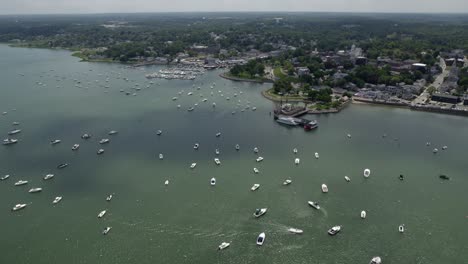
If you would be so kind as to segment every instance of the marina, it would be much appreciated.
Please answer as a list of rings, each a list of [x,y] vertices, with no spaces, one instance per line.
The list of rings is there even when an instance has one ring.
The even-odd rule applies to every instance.
[[[156,259],[162,263],[307,263],[313,261],[307,249],[314,249],[313,259],[325,263],[368,263],[375,256],[381,256],[383,262],[402,263],[418,261],[441,263],[448,260],[461,263],[468,257],[464,249],[467,238],[453,234],[466,228],[466,213],[458,207],[457,201],[467,198],[464,155],[467,124],[460,117],[351,104],[345,111],[333,116],[301,116],[309,120],[317,119],[320,127],[309,133],[293,127],[279,125],[270,114],[273,105],[259,94],[268,84],[234,83],[220,79],[216,70],[201,75],[194,81],[155,79],[153,85],[143,75],[165,68],[157,66],[134,69],[112,64],[79,63],[65,51],[15,49],[0,45],[0,53],[8,65],[1,74],[5,82],[4,95],[0,99],[5,115],[0,118],[0,128],[6,137],[14,121],[19,122],[18,144],[0,147],[0,158],[4,161],[1,174],[11,176],[0,184],[2,238],[0,246],[8,252],[0,256],[1,263],[27,263],[32,259],[38,262],[77,263],[94,263],[98,257],[100,263],[111,264],[140,260],[145,264]],[[106,146],[104,155],[96,157],[100,139],[105,138],[112,129],[119,131]],[[126,96],[120,90],[136,86],[143,88],[134,96]],[[457,254],[438,250],[441,243],[449,245]],[[337,225],[341,226],[340,232],[332,238],[327,231]],[[268,213],[255,217],[256,208],[268,208]],[[265,234],[262,248],[255,245],[260,233]],[[42,188],[42,193],[28,194],[30,188]],[[213,162],[216,153],[220,154],[221,166]],[[331,192],[324,194],[320,187],[325,183]],[[255,147],[265,159],[258,163]],[[42,180],[47,173],[56,175],[52,180]],[[363,208],[368,213],[365,221],[359,216]],[[25,186],[13,186],[20,180],[30,182]],[[320,211],[310,206],[308,200],[320,205]],[[257,111],[240,111],[255,104]],[[66,197],[54,206],[51,202],[58,197]],[[51,146],[51,141],[57,138],[63,143]],[[230,243],[224,250],[216,250],[223,243]],[[86,132],[93,136],[85,140],[80,137]],[[81,145],[78,151],[69,150],[75,144]],[[25,236],[49,238],[24,240]],[[103,232],[111,226],[113,230],[104,237]],[[404,224],[404,234],[399,233],[399,226]],[[164,153],[164,160],[158,160],[158,153]],[[300,166],[295,166],[295,158],[300,159]],[[369,179],[363,172],[369,168]],[[251,192],[256,183],[261,187]],[[399,175],[405,175],[404,181],[399,180]],[[195,143],[199,144],[198,150],[193,149]],[[22,71],[24,76],[12,73]],[[129,254],[121,248],[131,249]],[[194,107],[193,113],[185,110]],[[216,185],[211,187],[212,177]]]

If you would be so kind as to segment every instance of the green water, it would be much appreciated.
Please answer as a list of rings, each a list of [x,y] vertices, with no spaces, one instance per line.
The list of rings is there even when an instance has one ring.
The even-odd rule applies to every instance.
[[[10,174],[11,178],[0,183],[0,263],[310,263],[367,263],[372,256],[380,255],[385,263],[465,263],[468,258],[468,211],[467,202],[468,168],[468,123],[466,118],[390,108],[352,105],[340,114],[317,116],[321,128],[308,134],[299,128],[292,129],[276,124],[271,117],[272,103],[262,98],[259,92],[268,85],[235,83],[219,78],[217,71],[209,72],[194,81],[156,80],[150,85],[143,75],[161,68],[130,69],[121,65],[79,62],[64,51],[10,48],[0,44],[0,112],[7,111],[7,115],[0,116],[0,131],[6,137],[14,121],[21,122],[20,144],[0,147],[0,175]],[[98,139],[109,136],[111,143],[105,146],[106,153],[97,157]],[[325,232],[333,225],[343,225],[343,231],[334,238]],[[268,214],[255,220],[252,214],[257,207],[268,207]],[[220,148],[222,166],[216,166],[213,161],[215,148]],[[256,238],[260,232],[266,232],[265,244],[261,247],[255,245]],[[306,204],[308,200],[319,201],[323,209],[317,212]],[[29,203],[24,210],[12,214],[11,209],[16,203]],[[222,241],[232,242],[231,247],[221,252],[215,250]],[[301,164],[294,166],[293,147],[298,147]],[[304,235],[292,235],[286,230],[290,227],[304,229]],[[266,160],[256,164],[255,145]],[[372,176],[365,180],[361,174],[365,168],[371,168]],[[12,185],[20,179],[29,181],[29,185],[18,187]],[[434,155],[431,149],[445,145],[449,148]],[[42,193],[28,194],[31,187],[43,187]],[[64,162],[71,163],[67,169],[57,170],[55,166]],[[453,178],[443,183],[438,177],[441,172]],[[44,183],[42,176],[54,172],[54,179]],[[320,185],[325,182],[331,191],[322,195]],[[62,202],[54,207],[51,201],[57,196],[63,196]],[[107,226],[113,226],[109,235],[103,236],[100,231]],[[85,142],[79,136],[87,132],[94,136]],[[262,184],[258,191],[251,193],[250,188],[255,183]],[[61,138],[62,143],[52,147],[48,141]],[[294,182],[285,188],[281,182],[290,177]],[[367,220],[359,219],[360,210],[367,210]],[[406,224],[406,233],[398,233],[399,224]],[[109,211],[102,220],[96,214],[105,209]],[[137,92],[137,96],[126,96],[121,90]],[[119,130],[119,135],[107,136],[108,130]],[[74,143],[82,145],[77,152],[70,151]],[[208,182],[215,176],[218,184],[212,188]],[[114,192],[114,199],[109,204],[104,198]],[[192,113],[186,110],[195,103],[199,104]],[[241,112],[247,104],[258,108]],[[198,152],[192,148],[196,142],[201,143]],[[193,161],[199,165],[193,170],[188,169]],[[346,174],[352,179],[349,184],[343,179]],[[400,173],[406,176],[404,181],[397,180]],[[137,82],[142,91],[132,90]],[[320,152],[320,159],[314,159],[314,152]],[[164,160],[158,160],[158,153],[164,153]],[[163,135],[156,136],[157,129],[163,130]],[[255,166],[260,170],[259,174],[252,173]],[[163,186],[167,178],[171,184]],[[200,102],[205,96],[209,102]],[[79,88],[74,79],[81,81]]]

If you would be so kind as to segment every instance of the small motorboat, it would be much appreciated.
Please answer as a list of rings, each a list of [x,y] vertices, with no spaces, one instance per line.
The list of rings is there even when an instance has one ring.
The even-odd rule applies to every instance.
[[[106,213],[108,211],[104,210],[102,211],[98,214],[98,218],[102,218]]]
[[[192,163],[190,167],[192,169],[194,169],[196,167],[197,163]]]
[[[215,186],[216,184],[216,180],[213,176],[213,178],[211,178],[210,183],[211,186]]]
[[[37,193],[42,191],[42,188],[33,188],[29,190],[29,193]]]
[[[258,162],[264,161],[263,160],[264,158],[263,157],[259,157],[255,160]]]
[[[442,150],[447,150],[448,149],[448,145],[447,147],[446,145],[442,147]]]
[[[79,149],[80,145],[78,144],[74,144],[72,148],[73,151],[75,151]]]
[[[364,176],[364,177],[368,178],[369,177],[371,173],[370,169],[365,169],[363,174]]]
[[[17,139],[7,138],[8,139],[4,139],[2,144],[5,145],[10,145],[15,144],[19,141]]]
[[[194,147],[192,147],[196,150],[198,150],[199,146],[199,143],[195,143]]]
[[[336,235],[337,234],[341,231],[341,226],[335,226],[333,227],[328,230],[328,234],[332,236]]]
[[[216,165],[220,165],[221,163],[219,159],[218,158],[214,158],[214,161]]]
[[[426,146],[430,146],[432,144],[430,142],[426,142]]]
[[[400,174],[399,177],[399,178],[402,182],[404,179],[404,175]]]
[[[297,154],[298,152],[297,148],[294,148],[293,151],[294,154]]]
[[[83,139],[87,139],[91,138],[91,135],[86,133],[82,135],[81,138]]]
[[[16,204],[12,209],[12,211],[17,211],[23,209],[28,205],[26,204]]]
[[[300,161],[299,157],[298,159],[297,157],[294,162],[296,165],[299,165]]]
[[[328,188],[326,184],[322,184],[321,188],[323,193],[328,193]]]
[[[442,174],[438,176],[440,177],[438,178],[445,180],[450,180],[450,177],[446,175]]]
[[[51,145],[55,145],[61,142],[61,140],[56,139],[51,141],[50,142]]]
[[[57,166],[58,169],[62,169],[70,165],[68,163],[64,163]]]
[[[186,95],[190,95],[189,96],[194,94],[192,93],[194,92],[190,92]]]
[[[9,130],[8,135],[14,135],[19,133],[22,131],[19,129],[15,129],[15,130],[10,131]]]
[[[284,181],[283,184],[284,185],[288,185],[292,183],[292,180],[288,179]]]
[[[48,180],[53,178],[54,176],[54,174],[49,174],[45,175],[46,176],[42,179],[44,180]]]
[[[219,132],[218,133],[217,132],[215,136],[217,137],[220,137],[221,135],[221,133]]]
[[[259,173],[259,170],[257,168],[253,168],[254,173],[257,174]]]
[[[238,152],[240,149],[240,148],[239,144],[236,144],[235,148]]]
[[[364,219],[366,218],[366,211],[362,210],[364,211],[361,211],[360,216],[363,220]]]
[[[344,177],[347,182],[350,182],[350,178],[347,176]]]
[[[103,230],[102,234],[104,235],[107,235],[112,228],[113,227],[107,227]]]
[[[267,212],[267,208],[262,208],[260,209],[256,209],[253,215],[254,215],[254,217],[258,218],[263,215]]]
[[[105,144],[110,142],[110,140],[106,138],[102,139],[99,141],[99,144]]]
[[[351,138],[351,134],[347,134],[347,137],[350,138]]]
[[[253,148],[254,153],[258,153],[259,151],[260,150],[256,147],[254,147],[254,150]]]
[[[188,108],[189,113],[190,112],[194,110],[194,107],[189,107],[191,108]]]
[[[113,135],[118,134],[118,131],[112,130],[108,132],[108,135]]]
[[[225,249],[230,246],[230,243],[226,242],[222,242],[218,247],[218,250],[222,250]]]
[[[318,202],[308,201],[308,204],[312,207],[318,210],[320,209],[320,206]]]
[[[439,150],[436,148],[434,148],[433,151],[434,154],[438,153]]]
[[[253,110],[251,111],[256,111],[258,109],[255,107],[250,108]]]
[[[215,106],[216,108],[216,103],[214,101],[212,104],[213,109]]]
[[[319,155],[317,151],[315,154],[315,158],[318,159],[319,159]]]
[[[403,224],[399,226],[399,231],[400,233],[404,233],[405,227],[404,229],[404,224]]]
[[[215,154],[217,155],[221,154],[220,153],[219,149],[215,149]]]
[[[162,160],[163,160],[164,157],[163,154],[160,153],[159,155],[159,159]]]
[[[18,122],[13,122],[12,124],[13,126],[17,126],[21,124]]]
[[[288,231],[294,234],[302,234],[303,232],[303,230],[295,228],[289,228]]]
[[[4,176],[0,178],[1,181],[7,180],[10,176],[11,175],[4,175]]]
[[[382,262],[382,261],[380,257],[376,256],[377,257],[373,257],[369,263],[370,264],[381,264]]]
[[[62,199],[62,198],[63,197],[59,196],[57,197],[53,200],[53,204],[55,204],[59,203]]]
[[[22,180],[19,181],[14,184],[16,186],[20,186],[24,185],[28,183],[28,181]]]
[[[159,129],[156,133],[158,136],[162,134],[162,131],[160,130]]]
[[[169,180],[166,180],[164,183],[166,186],[169,185]]]
[[[100,155],[104,153],[106,151],[104,149],[100,149],[97,151],[97,155]]]
[[[251,191],[256,191],[260,186],[260,184],[255,184],[251,187]]]
[[[110,196],[109,194],[106,198],[106,201],[110,202],[112,200],[113,196],[111,193]]]
[[[259,236],[258,236],[256,244],[260,246],[262,246],[265,240],[266,235],[265,234],[263,231],[260,235],[259,233]]]

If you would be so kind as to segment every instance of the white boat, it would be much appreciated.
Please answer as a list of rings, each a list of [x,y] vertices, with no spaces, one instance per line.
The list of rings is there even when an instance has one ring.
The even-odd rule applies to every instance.
[[[319,153],[317,151],[315,154],[315,158],[318,159],[319,159]]]
[[[104,149],[100,149],[97,151],[97,155],[100,155],[104,153],[106,151]]]
[[[60,164],[56,167],[59,169],[62,169],[70,165],[67,163],[62,163],[64,164]]]
[[[196,151],[199,147],[199,143],[195,143],[194,147],[193,147]]]
[[[54,176],[54,174],[49,174],[45,175],[46,176],[42,179],[47,180],[52,179]]]
[[[113,227],[107,227],[103,230],[102,234],[104,235],[107,235],[112,228]]]
[[[267,208],[262,208],[260,209],[256,209],[253,215],[254,215],[254,217],[258,218],[263,215],[267,212]]]
[[[447,150],[448,148],[448,146],[444,146],[443,145],[442,150]]]
[[[256,191],[260,186],[260,184],[255,184],[251,187],[251,191]]]
[[[118,134],[118,131],[112,130],[108,132],[108,135],[113,135]]]
[[[17,126],[21,124],[18,122],[13,122],[12,124],[13,126]]]
[[[214,136],[219,137],[221,136],[221,133],[219,132]]]
[[[28,205],[26,204],[16,204],[12,209],[12,211],[17,211],[22,209],[26,207]]]
[[[197,163],[192,163],[190,167],[192,169],[194,169],[196,167]]]
[[[72,148],[73,151],[78,150],[80,146],[79,144],[74,144]]]
[[[292,183],[292,180],[288,179],[284,181],[283,184],[284,185],[288,185]]]
[[[216,107],[216,103],[214,102],[213,101],[212,107]]]
[[[430,142],[426,142],[426,146],[430,146],[432,144]]]
[[[370,169],[365,169],[363,175],[364,173],[364,177],[368,178],[369,177],[371,173]]]
[[[106,201],[111,201],[113,197],[113,195],[111,194],[106,197]]]
[[[188,109],[189,113],[190,112],[194,110],[194,109],[195,108],[191,107],[189,108]]]
[[[159,154],[159,158],[161,161],[164,157],[163,154]]]
[[[326,184],[322,184],[321,188],[323,193],[328,193],[328,188]]]
[[[399,226],[399,231],[400,233],[404,233],[404,224],[403,224]]]
[[[24,185],[28,183],[28,181],[21,180],[19,181],[14,184],[15,186],[19,186]]]
[[[320,209],[320,206],[318,202],[308,201],[308,204],[312,207],[318,210]]]
[[[186,95],[190,95],[189,96],[194,94],[191,92],[190,92]]]
[[[102,218],[106,213],[108,211],[104,210],[102,211],[98,214],[98,218]]]
[[[175,101],[179,98],[176,97],[173,97],[172,100]]]
[[[162,133],[161,129],[160,131],[159,129],[156,133],[157,135],[161,135]]]
[[[439,151],[437,148],[434,148],[433,151],[434,155],[435,154]]]
[[[217,149],[215,149],[215,154],[218,155],[220,154],[220,151]]]
[[[166,186],[169,185],[169,180],[166,180],[164,183]]]
[[[61,140],[55,139],[57,140],[53,140],[49,143],[52,145],[53,145],[57,144],[61,142]]]
[[[344,177],[347,182],[350,182],[350,178],[347,176]]]
[[[291,126],[297,126],[299,124],[296,120],[295,118],[286,116],[279,116],[277,120],[275,120],[279,123]]]
[[[105,144],[110,142],[110,140],[106,138],[102,139],[99,141],[99,144]]]
[[[222,242],[218,247],[218,250],[222,250],[230,246],[230,243],[226,242]]]
[[[241,149],[240,148],[239,144],[236,144],[235,148],[237,151]]]
[[[19,129],[15,129],[15,130],[10,131],[9,130],[8,135],[14,135],[19,133],[22,131]]]
[[[341,226],[335,226],[333,227],[328,230],[328,234],[332,236],[333,236],[340,232],[341,230]]]
[[[53,200],[53,204],[55,204],[59,203],[62,199],[62,198],[63,197],[59,196],[57,197]]]
[[[252,111],[256,111],[258,109],[256,107],[252,107]]]
[[[293,151],[294,154],[297,154],[298,152],[297,148],[294,148]]]
[[[351,138],[351,134],[347,134],[347,137],[350,138]]]
[[[254,173],[257,174],[259,173],[259,170],[257,168],[253,168]]]
[[[263,157],[259,157],[255,160],[258,162],[264,161],[263,160],[264,158]]]
[[[7,180],[10,176],[11,175],[4,175],[4,176],[0,178],[1,181]]]
[[[297,157],[294,162],[295,162],[296,165],[299,165],[300,161],[299,157],[298,159]]]
[[[302,234],[303,232],[303,230],[295,228],[289,228],[288,231],[294,234]]]
[[[91,135],[90,135],[86,133],[82,135],[81,138],[83,139],[87,139],[91,138]]]
[[[259,235],[256,242],[257,245],[262,246],[265,240],[266,235],[265,234],[264,232],[260,234]]]
[[[369,263],[370,264],[381,264],[382,262],[382,261],[380,257],[376,256],[377,257],[373,257]]]
[[[37,193],[42,191],[42,188],[31,188],[29,191],[29,193]]]
[[[366,211],[362,210],[364,211],[361,211],[360,216],[362,219],[365,219],[367,214],[366,215]]]
[[[215,186],[216,184],[216,180],[213,176],[213,178],[211,178],[210,183],[211,186]]]
[[[4,139],[2,143],[4,145],[10,145],[15,144],[19,141],[17,139],[7,138],[8,139]]]
[[[218,158],[214,158],[214,163],[215,161],[216,165],[220,165],[221,163],[219,159]]]

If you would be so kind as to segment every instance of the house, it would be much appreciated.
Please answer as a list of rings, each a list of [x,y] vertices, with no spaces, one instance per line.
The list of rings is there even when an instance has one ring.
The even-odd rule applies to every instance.
[[[298,76],[309,75],[310,73],[310,72],[309,68],[305,67],[299,67],[295,69],[297,70],[296,71],[298,75]]]
[[[423,72],[424,74],[427,70],[427,65],[422,63],[413,63],[411,67],[413,70],[417,70]]]
[[[440,102],[453,104],[457,104],[459,101],[459,97],[450,95],[440,94],[434,94],[431,96],[431,100],[434,101]]]

